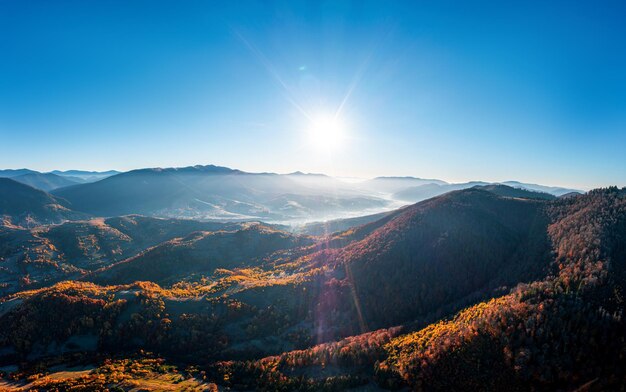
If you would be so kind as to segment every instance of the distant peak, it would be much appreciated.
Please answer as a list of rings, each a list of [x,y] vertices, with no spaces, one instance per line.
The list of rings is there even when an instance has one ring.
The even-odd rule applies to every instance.
[[[401,179],[414,180],[421,180],[423,179],[411,176],[380,176],[373,179],[378,180],[397,180]]]
[[[82,170],[73,169],[69,170],[54,170],[47,173],[62,175],[110,175],[119,174],[120,172],[115,170],[99,171],[90,171]]]
[[[35,173],[39,173],[39,172],[25,168],[20,168],[22,169],[0,169],[0,177],[13,177],[24,174]]]
[[[430,178],[425,178],[409,176],[379,176],[372,179],[375,181],[414,181],[427,182],[443,184],[447,184],[447,182],[442,180]]]
[[[246,173],[239,170],[226,167],[218,166],[210,164],[211,165],[198,165],[182,167],[168,167],[164,168],[160,167],[152,168],[147,168],[132,170],[131,172],[139,173],[143,172],[168,173],[201,173],[224,174],[241,174]]]
[[[308,176],[325,177],[329,177],[325,174],[319,173],[307,173],[300,171],[294,171],[296,172],[289,173],[286,175],[293,176]]]

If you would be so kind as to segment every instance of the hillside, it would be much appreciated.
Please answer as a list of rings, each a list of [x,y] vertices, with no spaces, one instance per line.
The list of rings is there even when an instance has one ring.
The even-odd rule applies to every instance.
[[[47,193],[9,178],[0,178],[0,215],[8,222],[14,225],[31,227],[40,224],[57,223],[67,220],[76,219],[87,216],[70,210],[68,202],[61,198],[55,197]]]
[[[532,191],[548,193],[554,196],[559,197],[568,193],[585,193],[581,191],[576,189],[571,189],[562,187],[548,186],[536,184],[523,183],[518,181],[506,181],[501,184],[516,188],[529,190]]]
[[[33,187],[48,192],[55,189],[78,184],[82,181],[75,181],[69,178],[60,176],[50,173],[30,173],[12,177],[13,181],[14,180]]]
[[[96,272],[90,279],[103,284],[126,284],[138,280],[151,280],[167,286],[178,280],[187,281],[200,290],[221,288],[213,295],[226,296],[258,309],[274,309],[275,315],[291,315],[290,322],[284,325],[285,333],[295,327],[300,316],[299,333],[311,336],[315,330],[315,341],[324,341],[376,328],[414,320],[419,317],[434,319],[477,299],[495,295],[500,286],[528,280],[544,272],[545,261],[532,259],[533,255],[542,255],[549,249],[541,230],[544,222],[540,202],[499,197],[487,191],[471,189],[437,198],[390,214],[380,220],[339,235],[333,248],[326,249],[325,242],[306,247],[307,242],[257,225],[240,232],[196,233],[187,237],[166,242],[130,258]],[[224,275],[214,272],[217,267],[233,271]],[[242,275],[237,268],[257,268]],[[264,332],[275,337],[276,333],[270,330]],[[291,248],[289,252],[270,253]],[[243,339],[235,334],[232,339]]]
[[[503,196],[550,200],[565,194],[579,194],[583,192],[570,189],[555,187],[551,187],[534,184],[528,184],[515,181],[510,181],[502,183],[490,183],[479,181],[472,181],[472,182],[452,184],[442,184],[436,183],[426,184],[404,188],[394,193],[393,198],[410,202],[415,202],[428,199],[448,192],[475,187],[485,187],[486,189]]]
[[[385,212],[369,215],[356,217],[352,218],[336,219],[323,222],[311,222],[297,228],[298,233],[317,236],[334,234],[335,233],[345,231],[351,228],[361,226],[371,222],[376,222],[388,215],[393,213],[392,211],[390,212]]]
[[[310,245],[287,234],[257,225],[238,231],[195,234],[160,245],[102,271],[108,286],[71,282],[7,297],[0,304],[0,342],[6,362],[15,357],[45,358],[55,346],[99,361],[92,354],[131,355],[139,348],[157,353],[167,360],[196,365],[208,381],[238,390],[337,390],[365,385],[389,388],[407,387],[418,390],[572,390],[584,386],[596,390],[613,390],[624,384],[623,373],[625,349],[622,294],[626,280],[626,190],[606,189],[573,198],[547,200],[502,196],[479,187],[449,193],[414,205],[367,224]],[[234,235],[242,235],[240,249],[232,250]],[[131,283],[133,277],[161,282]],[[266,235],[273,239],[261,248]],[[47,329],[37,327],[49,320]]]
[[[166,283],[174,283],[180,279],[195,273],[213,274],[216,268],[232,268],[254,265],[260,259],[276,251],[294,248],[312,244],[311,240],[305,237],[291,235],[260,224],[248,224],[241,229],[233,231],[199,231],[182,238],[178,238],[155,246],[138,255],[95,272],[89,279],[99,283],[120,284],[125,284],[140,280],[151,281],[161,284]]]
[[[316,390],[329,387],[339,389],[367,385],[373,382],[386,389],[408,388],[427,391],[472,390],[571,390],[590,391],[621,390],[626,382],[622,369],[626,365],[622,292],[626,284],[626,246],[626,190],[595,190],[589,195],[566,201],[552,202],[547,209],[550,222],[547,230],[555,256],[550,262],[558,271],[532,283],[518,285],[509,294],[471,306],[451,317],[408,333],[397,328],[376,331],[341,340],[254,361],[219,361],[210,368],[216,380],[226,374],[233,374],[239,385],[247,388],[303,390]]]
[[[556,253],[554,262],[559,272],[529,285],[520,285],[508,295],[467,309],[451,320],[430,326],[426,329],[394,340],[388,347],[391,356],[382,366],[398,373],[410,385],[429,385],[432,390],[485,387],[484,381],[489,380],[488,389],[573,389],[583,386],[592,390],[612,390],[626,381],[622,372],[625,362],[626,343],[624,339],[624,304],[622,296],[626,283],[626,246],[626,199],[624,190],[609,189],[594,191],[588,195],[554,204],[548,209],[552,221],[547,230]],[[455,373],[449,372],[454,363]]]
[[[475,181],[471,182],[454,184],[426,184],[404,188],[394,193],[393,198],[409,202],[417,202],[441,195],[448,192],[470,188],[477,186],[485,186],[490,184],[486,182]]]
[[[486,190],[497,195],[506,197],[519,198],[529,199],[546,200],[553,200],[557,197],[549,193],[521,188],[513,188],[513,187],[500,184],[491,184],[489,185],[479,186],[481,189]]]
[[[50,226],[41,226],[31,229],[11,227],[0,228],[0,296],[56,282],[63,279],[79,278],[89,272],[133,256],[150,247],[197,231],[234,230],[238,228],[239,224],[227,224],[212,222],[200,222],[188,220],[161,219],[138,216],[126,216],[107,219],[95,219],[71,222]]]
[[[98,171],[71,170],[59,171],[61,170],[52,170],[51,174],[71,179],[72,181],[79,182],[94,182],[120,173],[119,171],[111,170],[98,172]]]
[[[0,169],[0,177],[5,178],[11,178],[22,175],[27,174],[38,173],[38,172],[28,169],[25,168],[21,169]]]
[[[348,187],[338,188],[337,180],[325,176],[300,174],[282,175],[267,173],[248,173],[223,167],[209,165],[178,168],[136,170],[112,176],[94,183],[84,184],[57,190],[55,194],[70,201],[74,209],[100,216],[112,216],[130,214],[207,219],[250,220],[307,220],[371,209],[381,209],[389,205],[388,201],[360,193]]]
[[[329,260],[344,263],[346,284],[352,285],[360,301],[363,321],[369,328],[381,328],[386,323],[402,323],[462,303],[465,299],[492,295],[495,289],[531,279],[546,273],[545,260],[549,258],[549,245],[545,230],[547,219],[543,211],[543,203],[537,201],[505,198],[484,190],[474,188],[444,195],[410,207],[362,240],[352,243],[334,252]]]
[[[392,194],[408,188],[429,184],[442,185],[446,185],[448,182],[436,179],[426,179],[407,176],[407,177],[396,177],[377,177],[358,184],[359,186],[378,192],[388,193]]]

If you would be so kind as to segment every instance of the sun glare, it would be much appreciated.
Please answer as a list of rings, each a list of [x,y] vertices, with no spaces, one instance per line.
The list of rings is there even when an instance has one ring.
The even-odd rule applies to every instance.
[[[310,125],[308,132],[311,145],[318,149],[325,150],[333,150],[339,148],[345,137],[345,128],[343,123],[338,117],[327,115],[315,117]]]

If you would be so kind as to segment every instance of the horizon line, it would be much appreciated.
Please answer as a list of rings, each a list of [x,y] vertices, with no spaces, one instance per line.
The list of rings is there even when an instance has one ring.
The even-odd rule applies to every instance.
[[[608,186],[613,186],[624,187],[617,184],[601,186],[579,186],[559,185],[551,183],[546,184],[542,181],[511,179],[501,180],[479,179],[461,179],[451,180],[429,176],[401,175],[382,175],[365,177],[361,176],[347,175],[332,175],[324,173],[308,172],[299,170],[283,172],[269,171],[251,171],[215,164],[195,164],[197,165],[175,166],[153,166],[139,167],[125,170],[123,169],[84,169],[70,168],[46,170],[39,170],[26,167],[14,168],[1,168],[0,171],[9,170],[28,170],[44,174],[53,174],[54,171],[66,172],[67,171],[79,171],[99,173],[104,173],[114,171],[120,174],[138,170],[157,169],[178,169],[196,167],[205,167],[210,166],[229,169],[235,171],[239,171],[246,174],[261,174],[290,175],[295,174],[325,176],[337,179],[349,179],[365,181],[380,178],[408,178],[424,180],[442,181],[448,184],[459,184],[475,182],[484,182],[492,184],[504,184],[508,182],[516,182],[524,184],[537,185],[558,188],[563,188],[586,192],[593,189],[604,188]]]

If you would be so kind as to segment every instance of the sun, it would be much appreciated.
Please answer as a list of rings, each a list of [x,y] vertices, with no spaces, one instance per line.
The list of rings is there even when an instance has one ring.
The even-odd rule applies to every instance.
[[[334,150],[340,147],[346,136],[345,132],[346,132],[344,123],[338,117],[330,115],[321,115],[312,119],[308,130],[309,140],[312,146],[318,149],[327,151]]]

